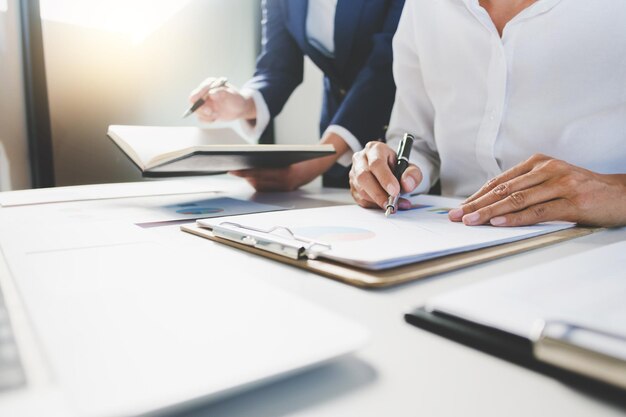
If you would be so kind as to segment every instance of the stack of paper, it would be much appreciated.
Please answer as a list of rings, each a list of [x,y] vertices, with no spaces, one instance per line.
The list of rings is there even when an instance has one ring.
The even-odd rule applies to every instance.
[[[421,196],[413,200],[414,208],[386,218],[381,210],[369,210],[354,206],[344,206],[252,215],[227,217],[218,219],[199,221],[199,225],[210,228],[228,222],[259,229],[269,229],[276,226],[287,227],[298,237],[323,243],[331,247],[319,256],[370,270],[379,270],[462,252],[524,239],[571,227],[571,223],[553,223],[527,227],[507,228],[488,226],[469,227],[449,220],[447,214],[450,208],[458,207],[462,200],[430,196]]]

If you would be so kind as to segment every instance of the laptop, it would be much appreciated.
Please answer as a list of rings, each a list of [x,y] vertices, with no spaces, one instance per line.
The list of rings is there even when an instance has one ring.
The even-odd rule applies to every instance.
[[[363,327],[287,292],[277,289],[254,276],[238,276],[217,266],[233,261],[252,263],[247,269],[263,275],[265,263],[230,252],[220,252],[220,263],[210,250],[193,252],[192,248],[147,240],[146,236],[102,226],[98,245],[86,240],[79,245],[72,246],[57,232],[43,230],[41,240],[33,240],[32,236],[12,239],[5,234],[1,239],[0,274],[0,416],[78,416],[83,417],[134,416],[179,410],[192,404],[212,401],[340,358],[363,346],[369,335]],[[86,233],[74,227],[68,234]],[[107,235],[124,237],[107,241]],[[86,235],[70,239],[74,244]]]

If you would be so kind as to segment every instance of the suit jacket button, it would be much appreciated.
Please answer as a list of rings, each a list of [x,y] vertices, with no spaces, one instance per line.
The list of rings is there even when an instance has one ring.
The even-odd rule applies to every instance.
[[[342,97],[346,95],[347,93],[347,91],[346,90],[342,88],[342,89],[339,90],[339,92]]]

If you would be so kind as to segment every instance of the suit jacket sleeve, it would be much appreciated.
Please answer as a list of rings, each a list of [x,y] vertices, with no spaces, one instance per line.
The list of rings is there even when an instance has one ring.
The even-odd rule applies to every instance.
[[[373,47],[366,64],[361,70],[335,115],[330,124],[342,126],[349,131],[360,141],[363,146],[370,141],[384,138],[395,96],[395,86],[392,71],[393,54],[392,49],[392,40],[397,27],[405,0],[393,0],[389,8],[382,31],[373,36]]]
[[[254,77],[243,86],[260,92],[267,105],[271,118],[275,117],[282,109],[290,95],[303,80],[303,53],[287,29],[284,12],[281,7],[281,2],[274,0],[263,0],[262,5],[263,16],[262,25],[262,50],[257,62]]]

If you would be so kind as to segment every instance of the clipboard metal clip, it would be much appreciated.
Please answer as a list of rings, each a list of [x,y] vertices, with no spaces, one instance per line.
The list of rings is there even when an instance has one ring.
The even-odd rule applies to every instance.
[[[327,243],[310,239],[296,235],[289,228],[281,226],[276,226],[269,229],[261,229],[230,222],[224,222],[217,225],[212,226],[212,231],[214,236],[284,256],[295,260],[306,258],[311,260],[315,259],[321,254],[331,249],[331,245]]]
[[[626,390],[626,337],[591,328],[557,320],[548,321],[538,320],[533,327],[531,334],[534,355],[538,360],[612,384]]]

